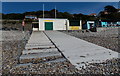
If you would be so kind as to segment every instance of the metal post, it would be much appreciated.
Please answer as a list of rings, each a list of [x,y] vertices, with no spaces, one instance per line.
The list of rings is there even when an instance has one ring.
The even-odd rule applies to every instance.
[[[43,5],[43,19],[44,17],[44,3]]]
[[[82,20],[80,18],[80,29],[82,29]]]
[[[55,19],[56,17],[56,5],[55,7]]]

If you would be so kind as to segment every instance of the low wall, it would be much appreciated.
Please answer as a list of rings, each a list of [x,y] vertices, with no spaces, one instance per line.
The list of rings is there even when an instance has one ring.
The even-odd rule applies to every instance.
[[[118,29],[119,28],[120,28],[120,27],[101,27],[97,27],[97,32],[108,30],[114,28]]]

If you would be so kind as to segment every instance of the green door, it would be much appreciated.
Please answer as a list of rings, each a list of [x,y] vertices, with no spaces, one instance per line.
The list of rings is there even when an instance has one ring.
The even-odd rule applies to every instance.
[[[53,22],[45,22],[45,30],[53,30]]]

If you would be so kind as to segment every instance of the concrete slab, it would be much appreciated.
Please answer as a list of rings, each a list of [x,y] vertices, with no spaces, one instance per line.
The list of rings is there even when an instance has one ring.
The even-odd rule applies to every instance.
[[[47,37],[43,32],[33,32],[28,42],[25,47],[25,49],[32,49],[35,48],[33,49],[37,48],[35,49],[40,48],[54,48],[55,47]]]
[[[52,63],[63,62],[68,61],[64,58],[56,58],[58,59],[48,61],[42,62],[40,63]],[[19,64],[14,67],[18,68],[21,67],[25,67],[33,65],[33,63],[26,63],[22,64]]]
[[[64,62],[68,60],[64,58],[59,58],[57,59],[45,62],[43,63],[53,63],[60,62]]]
[[[27,54],[34,53],[47,52],[57,52],[59,50],[55,48],[50,48],[52,49],[47,49],[35,50],[25,50],[21,53],[23,54]]]
[[[49,44],[53,44],[51,42],[43,32],[33,32],[28,42],[28,44],[37,44],[42,45]]]
[[[57,55],[61,56],[61,53],[57,51],[58,52],[44,52],[40,53],[28,54],[24,54],[20,56],[20,59],[25,59],[38,58],[46,57],[53,56],[59,56]]]
[[[49,46],[54,45],[52,43],[44,44],[45,43],[42,44],[37,43],[39,44],[35,43],[30,44],[32,43],[28,43],[27,42],[26,47],[37,46]]]
[[[108,59],[117,58],[118,58],[118,53],[100,46],[94,44],[83,40],[77,38],[63,33],[62,32],[54,31],[45,31],[45,32],[47,35],[55,44],[59,49],[61,52],[62,50],[62,52],[68,60],[70,60],[71,63],[77,67],[75,68],[82,69],[79,67],[84,66],[82,63],[83,62],[93,63],[97,63],[102,62]],[[77,64],[80,63],[82,64]]]
[[[42,48],[55,48],[55,46],[53,45],[48,46],[50,45],[46,46],[48,45],[44,46],[32,46],[30,47],[26,46],[25,49],[32,49],[35,48],[33,49],[37,48],[35,49],[39,48],[37,49]]]

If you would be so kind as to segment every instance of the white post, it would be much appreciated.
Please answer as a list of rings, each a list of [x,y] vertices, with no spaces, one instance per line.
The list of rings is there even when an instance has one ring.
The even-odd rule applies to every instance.
[[[44,3],[43,5],[43,19],[44,17]]]
[[[82,20],[80,20],[80,28],[78,29],[82,29]]]
[[[67,20],[67,27],[66,29],[68,32],[69,28],[69,20]]]

